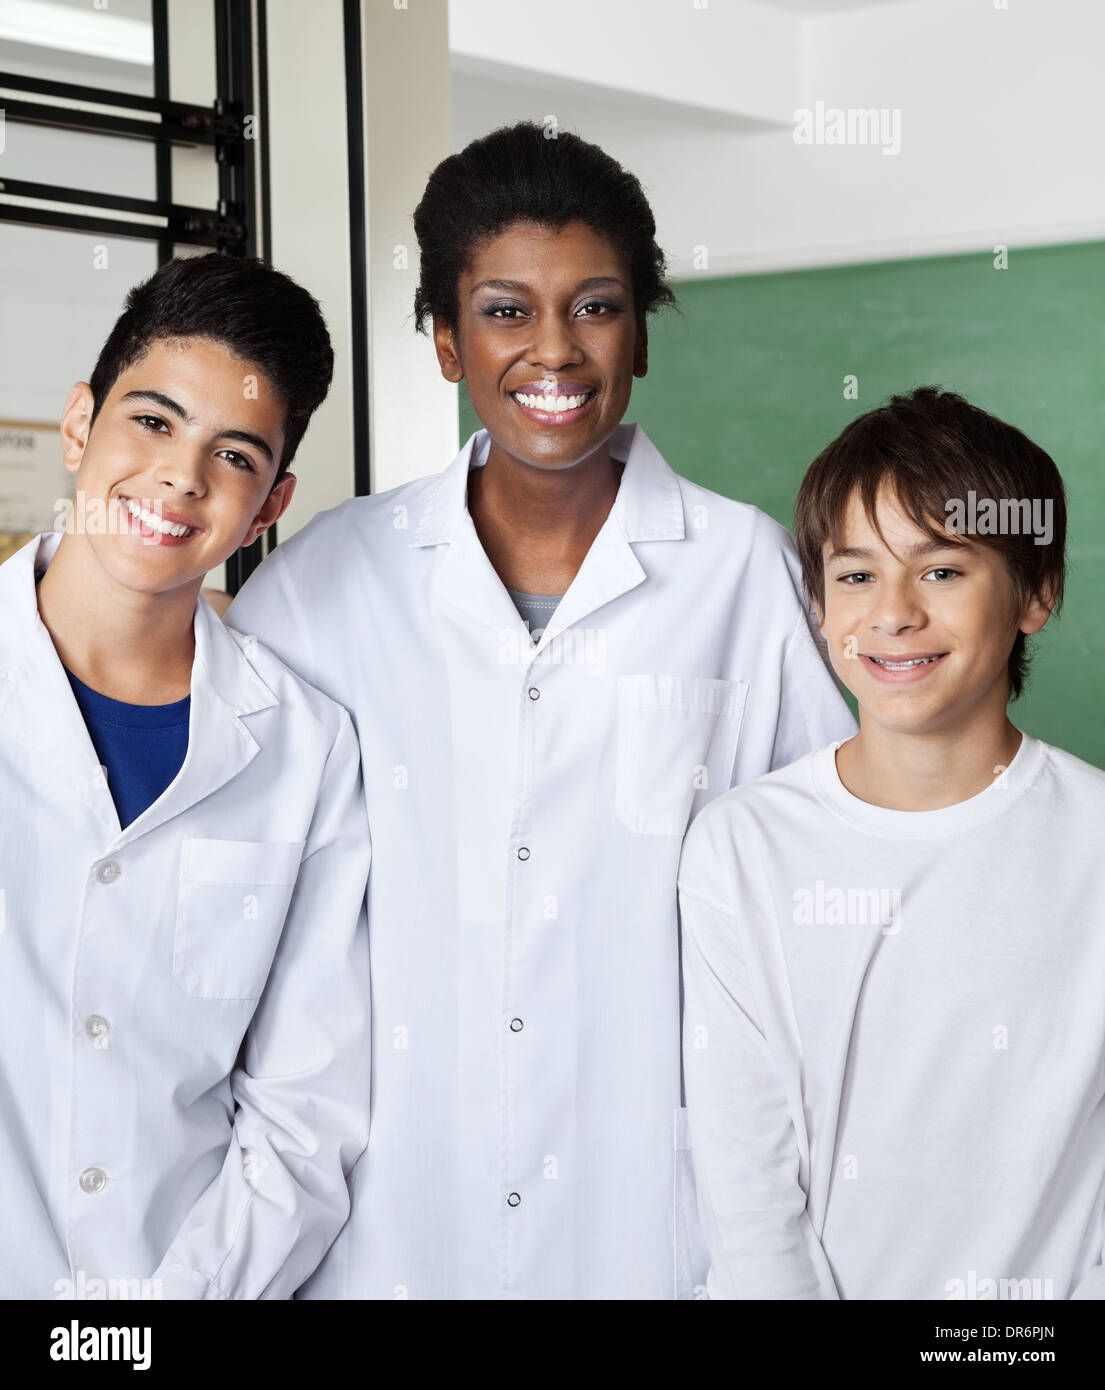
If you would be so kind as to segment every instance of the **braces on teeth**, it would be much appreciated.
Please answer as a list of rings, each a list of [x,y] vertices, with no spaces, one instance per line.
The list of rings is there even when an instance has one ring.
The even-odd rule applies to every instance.
[[[923,658],[919,658],[901,662],[896,662],[872,657],[868,658],[885,669],[892,670],[902,670],[911,669],[922,664],[929,664],[940,659],[940,655]]]

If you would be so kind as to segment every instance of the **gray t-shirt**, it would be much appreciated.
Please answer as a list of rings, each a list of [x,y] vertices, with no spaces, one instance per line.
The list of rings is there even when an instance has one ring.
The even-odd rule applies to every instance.
[[[531,636],[543,632],[564,595],[535,595],[508,588],[508,592],[530,632]]]

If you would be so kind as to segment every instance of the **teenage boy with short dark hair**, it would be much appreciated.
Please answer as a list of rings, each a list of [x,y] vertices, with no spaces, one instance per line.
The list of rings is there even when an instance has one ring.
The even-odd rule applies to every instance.
[[[1021,433],[952,394],[925,387],[855,420],[810,466],[796,503],[796,543],[834,669],[860,703],[860,732],[717,798],[690,828],[679,873],[686,1000],[684,1047],[691,1144],[711,1260],[708,1287],[711,1297],[816,1299],[1103,1298],[1102,1252],[1105,1211],[1105,1019],[1101,983],[1105,975],[1105,773],[1016,729],[1005,707],[1023,688],[1027,640],[1060,604],[1064,581],[1065,491],[1053,461]]]
[[[132,292],[88,382],[70,391],[61,425],[64,460],[76,477],[76,504],[65,506],[65,534],[38,536],[0,567],[0,885],[4,890],[0,967],[0,1297],[288,1298],[320,1259],[348,1214],[347,1174],[367,1142],[367,1102],[359,1081],[367,1039],[367,947],[363,908],[369,849],[356,739],[347,713],[287,671],[266,649],[225,629],[199,594],[205,574],[262,533],[288,506],[296,480],[286,469],[332,377],[332,347],[317,304],[300,286],[259,263],[213,255],[168,264]]]

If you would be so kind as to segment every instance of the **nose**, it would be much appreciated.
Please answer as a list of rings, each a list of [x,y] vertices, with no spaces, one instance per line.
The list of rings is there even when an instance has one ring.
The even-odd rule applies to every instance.
[[[539,316],[536,322],[533,344],[526,358],[530,366],[555,372],[559,372],[570,366],[579,365],[583,359],[583,354],[573,335],[571,323],[558,314]]]
[[[869,616],[870,625],[873,630],[892,636],[923,626],[925,620],[923,606],[914,586],[907,581],[884,580],[878,587]]]
[[[154,477],[159,492],[164,496],[203,496],[206,490],[204,479],[203,457],[202,452],[185,446],[160,460],[155,470]]]

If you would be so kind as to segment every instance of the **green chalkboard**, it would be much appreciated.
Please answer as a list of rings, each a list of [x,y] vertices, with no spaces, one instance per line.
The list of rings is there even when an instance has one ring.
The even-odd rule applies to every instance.
[[[666,311],[650,323],[650,374],[636,385],[627,419],[639,421],[675,470],[721,493],[753,503],[789,526],[797,485],[810,461],[851,419],[896,393],[926,383],[950,388],[1023,430],[1055,458],[1069,491],[1068,587],[1063,612],[1029,646],[1036,653],[1027,689],[1010,713],[1018,727],[1105,768],[1105,243],[1009,251],[1008,269],[996,270],[991,253],[683,282],[675,286],[682,313]],[[461,439],[479,425],[461,392]],[[859,400],[844,399],[844,377],[858,376]]]

